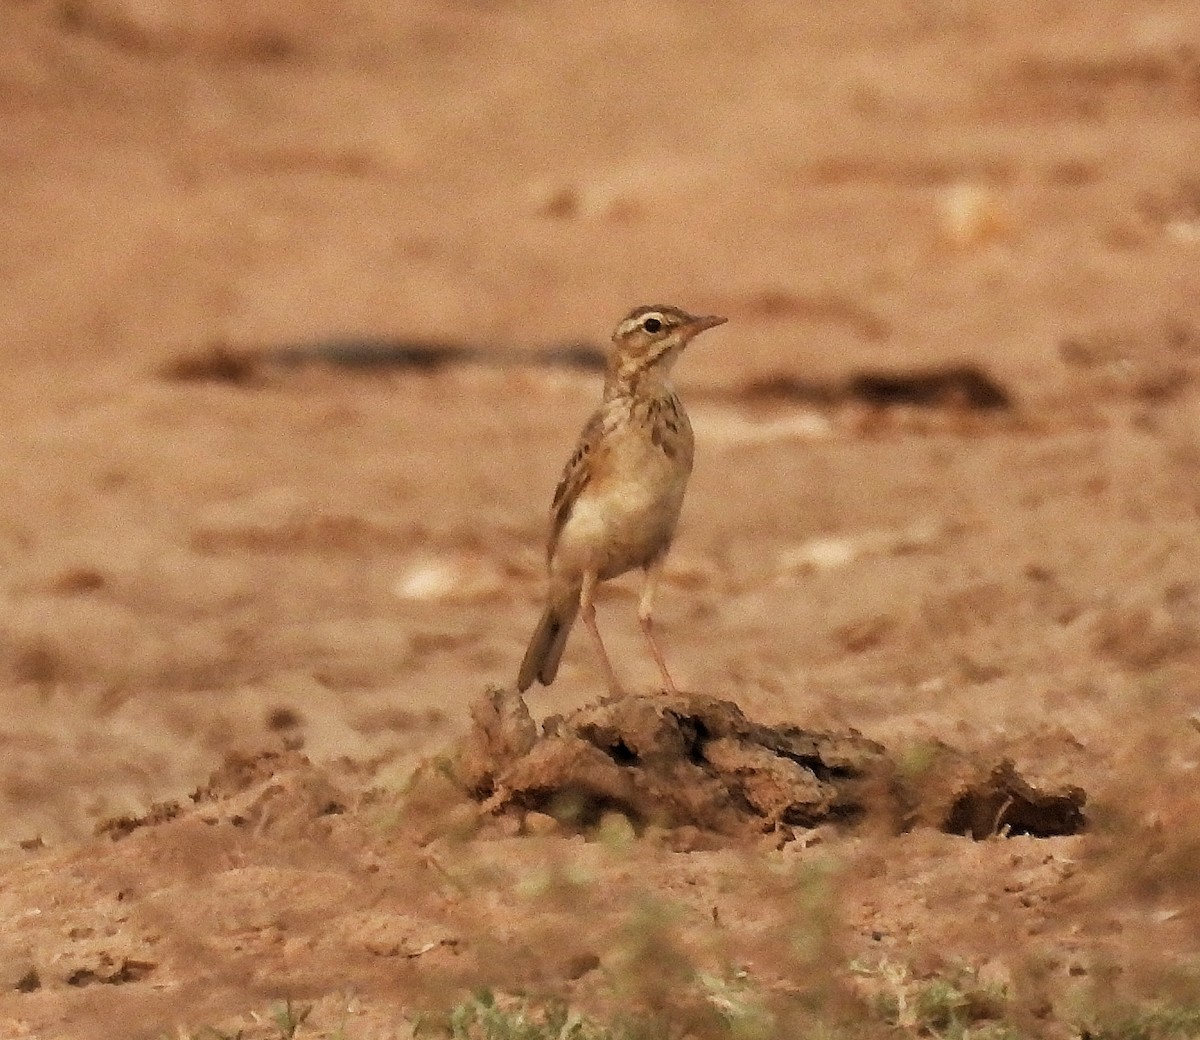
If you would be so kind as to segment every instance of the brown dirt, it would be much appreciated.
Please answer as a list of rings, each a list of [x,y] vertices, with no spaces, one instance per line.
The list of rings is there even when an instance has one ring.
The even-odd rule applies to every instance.
[[[713,1035],[684,966],[748,981],[781,1005],[849,1015],[864,990],[961,970],[1005,983],[1027,1034],[1069,1037],[1109,1003],[1193,994],[1200,919],[1197,711],[1200,700],[1200,300],[1197,296],[1200,7],[1182,1],[820,5],[761,0],[734,8],[611,0],[588,5],[252,3],[0,0],[1,414],[7,452],[0,478],[0,923],[0,1037],[186,1036],[206,1025],[272,1037],[269,1007],[285,998],[314,1003],[308,1035],[408,1036],[416,1009],[443,1007],[474,985],[561,996],[602,1016],[623,1005],[668,1012],[698,1035]],[[796,810],[794,759],[733,741],[702,754],[743,779],[730,798],[760,805],[754,827],[712,828],[621,799],[593,805],[574,834],[530,785],[493,784],[515,807],[484,825],[454,777],[453,750],[473,732],[470,708],[489,685],[509,683],[538,609],[545,508],[562,460],[597,394],[594,347],[629,306],[654,300],[728,314],[731,321],[679,365],[679,383],[697,429],[697,466],[658,612],[665,646],[682,687],[735,705],[748,725],[861,736],[908,786],[896,819],[819,822]],[[526,736],[575,734],[603,684],[585,641],[574,641],[555,686],[530,698]],[[628,582],[605,593],[601,622],[625,681],[651,689]],[[1034,838],[1012,807],[1074,786],[1088,793],[1083,833]],[[630,779],[593,741],[608,783]]]

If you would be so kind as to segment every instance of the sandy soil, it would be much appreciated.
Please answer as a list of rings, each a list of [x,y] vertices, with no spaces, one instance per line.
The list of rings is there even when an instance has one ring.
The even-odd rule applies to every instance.
[[[695,1036],[730,1035],[712,979],[766,995],[776,1036],[816,1015],[887,1035],[925,1028],[895,1004],[923,979],[953,976],[1006,992],[1004,1012],[972,1005],[975,1019],[1013,1021],[1025,1034],[1068,1037],[1123,1003],[1197,993],[1200,715],[1200,307],[1196,277],[1200,232],[1200,7],[1182,1],[712,5],[604,0],[589,5],[316,3],[106,0],[0,0],[0,411],[7,456],[0,473],[0,1037],[189,1037],[208,1025],[250,1038],[281,1035],[269,1011],[287,998],[313,1008],[296,1036],[410,1037],[417,1013],[450,1006],[472,987],[563,998],[601,1018],[629,1010],[661,1014]],[[599,343],[630,306],[659,301],[730,316],[679,365],[678,382],[697,429],[697,466],[659,609],[664,646],[684,688],[731,701],[761,723],[860,731],[918,774],[939,740],[982,763],[1008,758],[1033,781],[1087,792],[1082,834],[973,840],[930,826],[847,820],[736,839],[612,816],[576,829],[542,813],[494,818],[430,763],[450,763],[488,684],[509,685],[539,609],[545,510],[561,465],[599,390],[595,370],[555,363],[560,346]],[[653,688],[628,581],[605,592],[601,621],[620,671],[637,690]],[[556,685],[527,699],[536,720],[594,703],[604,684],[585,639],[574,640]],[[289,364],[297,348],[383,342],[390,365]]]

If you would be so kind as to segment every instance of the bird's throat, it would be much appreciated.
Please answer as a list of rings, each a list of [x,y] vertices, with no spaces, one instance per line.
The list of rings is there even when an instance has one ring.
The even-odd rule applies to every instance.
[[[639,395],[654,391],[660,388],[670,391],[670,374],[674,363],[681,350],[671,345],[664,345],[662,349],[652,354],[637,357],[617,356],[610,360],[606,374],[604,397],[607,401],[617,397]]]

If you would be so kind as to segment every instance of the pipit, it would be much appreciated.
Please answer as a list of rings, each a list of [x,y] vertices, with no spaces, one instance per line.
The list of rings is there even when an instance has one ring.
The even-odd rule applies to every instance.
[[[646,306],[635,309],[615,328],[601,404],[585,426],[555,492],[550,511],[547,604],[520,666],[517,689],[524,692],[536,679],[545,686],[553,682],[573,623],[580,612],[598,652],[610,693],[622,693],[597,626],[593,599],[597,584],[639,567],[645,572],[638,613],[639,622],[668,694],[677,692],[653,633],[652,609],[656,586],[675,532],[693,461],[694,439],[689,419],[670,382],[670,369],[693,337],[727,320],[716,316],[697,317],[670,306]]]

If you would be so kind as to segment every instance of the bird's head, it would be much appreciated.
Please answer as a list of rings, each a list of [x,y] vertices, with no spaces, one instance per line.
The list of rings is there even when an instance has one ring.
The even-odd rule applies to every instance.
[[[635,379],[648,372],[655,371],[665,375],[688,343],[698,334],[725,322],[726,318],[714,316],[695,316],[672,306],[653,305],[636,308],[618,324],[613,334],[613,348],[609,368],[613,375],[624,380]]]

